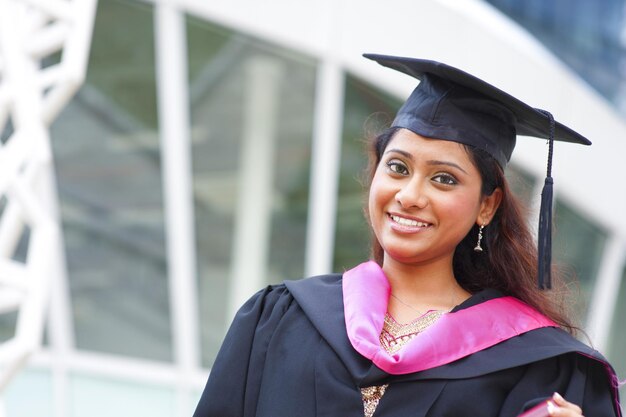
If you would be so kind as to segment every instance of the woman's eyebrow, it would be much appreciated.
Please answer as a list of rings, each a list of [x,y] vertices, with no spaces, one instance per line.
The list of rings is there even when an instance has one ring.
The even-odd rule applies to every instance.
[[[443,165],[453,167],[458,169],[467,175],[467,171],[457,164],[452,162],[437,160],[430,160],[426,162],[429,165]]]
[[[400,149],[394,148],[391,149],[386,151],[385,154],[390,153],[398,153],[402,155],[411,160],[413,160],[413,156],[410,153]]]
[[[437,160],[428,160],[427,164],[432,166],[439,165],[443,165],[452,167],[456,168],[466,174],[467,174],[467,171],[457,164],[453,162]],[[390,153],[397,153],[404,156],[409,160],[413,160],[412,154],[408,152],[401,149],[393,148],[386,151],[385,154]]]

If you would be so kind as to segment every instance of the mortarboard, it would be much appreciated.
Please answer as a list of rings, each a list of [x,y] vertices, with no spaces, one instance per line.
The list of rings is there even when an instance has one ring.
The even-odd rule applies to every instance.
[[[549,143],[547,174],[542,194],[539,221],[538,246],[538,272],[539,288],[551,288],[550,276],[551,260],[552,179],[551,173],[553,146],[553,140],[589,145],[590,141],[575,131],[555,121],[549,112],[534,108],[507,93],[472,75],[449,65],[430,60],[371,54],[363,54],[367,58],[373,60],[382,65],[409,75],[419,80],[419,84],[399,110],[391,126],[405,128],[425,137],[454,141],[482,149],[494,158],[504,170],[516,143],[516,135],[529,136],[548,139]]]

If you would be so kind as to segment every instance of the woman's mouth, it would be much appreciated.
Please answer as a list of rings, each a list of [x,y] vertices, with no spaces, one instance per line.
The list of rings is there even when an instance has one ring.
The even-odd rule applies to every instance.
[[[392,221],[392,226],[397,226],[393,229],[398,229],[404,231],[419,231],[432,225],[429,223],[413,219],[406,218],[398,215],[393,214],[389,214],[389,217]]]

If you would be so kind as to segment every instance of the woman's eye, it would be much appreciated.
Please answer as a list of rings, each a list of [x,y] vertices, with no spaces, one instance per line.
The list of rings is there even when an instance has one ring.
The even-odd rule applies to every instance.
[[[408,174],[408,170],[405,165],[398,161],[392,161],[394,160],[387,162],[387,166],[390,171],[397,174],[404,175]]]
[[[436,182],[447,185],[454,185],[458,184],[458,183],[457,179],[453,176],[449,174],[437,174],[431,179]]]

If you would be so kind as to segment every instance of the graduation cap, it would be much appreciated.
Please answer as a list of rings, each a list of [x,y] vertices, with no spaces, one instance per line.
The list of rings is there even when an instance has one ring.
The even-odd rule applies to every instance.
[[[556,121],[549,112],[534,108],[505,92],[470,74],[451,66],[430,60],[371,54],[363,54],[366,58],[371,59],[382,65],[407,74],[419,80],[419,84],[399,110],[391,126],[408,129],[421,136],[452,141],[476,147],[485,151],[495,159],[504,170],[516,143],[516,135],[529,136],[548,139],[549,144],[547,170],[541,201],[538,240],[539,261],[538,270],[539,289],[551,288],[551,234],[553,182],[551,171],[554,140],[589,145],[590,141],[571,129]]]

